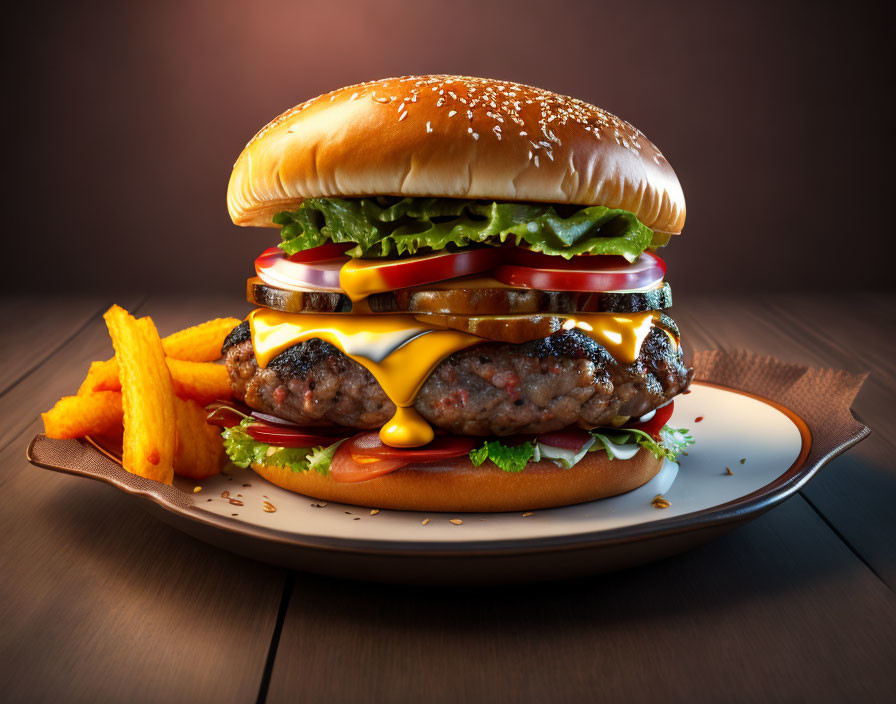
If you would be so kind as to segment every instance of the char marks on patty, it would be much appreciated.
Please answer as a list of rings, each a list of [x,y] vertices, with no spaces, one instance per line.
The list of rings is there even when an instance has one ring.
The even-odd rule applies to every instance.
[[[414,407],[433,427],[456,434],[482,436],[546,432],[576,424],[587,428],[610,424],[616,416],[642,416],[687,388],[694,372],[684,366],[679,349],[659,326],[649,333],[634,364],[619,364],[603,347],[577,329],[521,344],[486,342],[455,353],[439,364],[420,389]],[[294,345],[276,357],[264,370],[257,367],[247,323],[243,322],[225,339],[223,350],[235,395],[253,408],[305,425],[341,425],[364,429],[377,429],[389,420],[396,409],[371,373],[332,345],[317,338]],[[660,325],[677,333],[673,321],[663,314]]]

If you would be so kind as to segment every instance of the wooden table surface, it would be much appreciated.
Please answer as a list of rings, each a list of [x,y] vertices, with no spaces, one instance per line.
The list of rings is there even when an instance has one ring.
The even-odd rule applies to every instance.
[[[405,587],[346,582],[271,567],[212,548],[152,519],[133,499],[108,486],[31,467],[24,458],[27,443],[41,428],[39,413],[77,388],[90,362],[112,353],[101,316],[111,299],[1,300],[0,319],[4,333],[0,370],[0,570],[0,700],[14,702],[376,702],[787,701],[896,701],[896,442],[894,438],[896,297],[857,294],[846,296],[773,296],[744,299],[681,297],[672,313],[681,326],[686,351],[722,346],[760,351],[786,360],[871,373],[853,409],[873,430],[871,437],[827,466],[804,491],[754,522],[686,555],[628,571],[584,580],[488,589]],[[225,299],[118,298],[129,310],[154,317],[162,334],[211,317],[244,314],[249,308],[236,297]]]

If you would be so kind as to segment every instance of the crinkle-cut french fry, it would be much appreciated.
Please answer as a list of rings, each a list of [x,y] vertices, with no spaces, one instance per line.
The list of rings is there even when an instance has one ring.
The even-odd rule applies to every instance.
[[[194,400],[175,399],[177,418],[177,449],[174,462],[174,470],[177,475],[197,479],[203,479],[218,473],[225,462],[225,456],[223,442],[219,428],[208,424],[206,420],[207,414],[201,405]]]
[[[232,397],[229,375],[225,367],[218,364],[202,362],[191,362],[167,358],[166,361],[175,393],[179,398],[196,400],[204,405],[215,400],[226,400]],[[118,378],[117,363],[115,365],[115,377],[109,376],[107,362],[94,362],[91,366],[85,385],[93,374],[92,388],[96,391],[121,391],[121,385]]]
[[[217,318],[174,333],[166,337],[162,341],[166,356],[178,360],[197,362],[211,362],[221,359],[221,349],[225,338],[241,321],[235,318]]]
[[[122,386],[123,416],[123,466],[132,473],[169,484],[173,482],[173,465],[176,446],[176,418],[173,389],[160,338],[151,319],[143,318],[138,321],[117,305],[113,305],[104,315],[117,357]]]
[[[103,391],[61,398],[50,411],[42,414],[46,436],[61,439],[83,437],[87,435],[114,435],[121,427],[123,414],[121,393]]]
[[[229,332],[241,322],[235,318],[218,318],[174,333],[161,340],[167,358],[185,361],[198,362],[211,362],[221,358],[221,349],[224,339]],[[107,390],[117,391],[121,389],[117,359],[114,357],[108,360],[92,362],[84,381],[78,391],[79,394],[96,391]],[[195,395],[187,394],[187,398],[195,398]],[[229,391],[224,398],[230,397]]]
[[[100,391],[121,391],[121,385],[119,379],[119,372],[117,360],[113,358],[105,361],[95,361],[91,363],[86,378],[82,383],[78,391],[78,395]]]
[[[168,358],[167,362],[176,395],[182,398],[194,400],[204,405],[218,399],[223,400],[229,399],[232,395],[229,376],[226,367],[218,364],[182,361]]]

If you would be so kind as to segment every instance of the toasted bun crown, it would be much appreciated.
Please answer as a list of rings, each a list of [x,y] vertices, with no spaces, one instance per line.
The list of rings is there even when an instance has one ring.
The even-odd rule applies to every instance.
[[[249,142],[235,163],[228,189],[228,209],[235,224],[270,226],[273,213],[297,207],[304,198],[384,195],[427,196],[600,205],[632,211],[648,227],[666,233],[680,233],[686,216],[683,192],[674,171],[656,147],[636,128],[606,111],[579,100],[512,82],[478,78],[434,75],[385,79],[343,88],[305,102],[274,119]]]

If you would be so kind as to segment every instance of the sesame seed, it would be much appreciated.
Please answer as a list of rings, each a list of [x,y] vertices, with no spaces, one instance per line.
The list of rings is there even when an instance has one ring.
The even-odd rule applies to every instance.
[[[450,519],[449,522],[455,525],[460,525],[464,522],[460,519]]]
[[[550,129],[553,124],[565,125],[571,122],[579,125],[599,140],[609,137],[622,147],[640,155],[643,149],[651,150],[646,154],[658,164],[663,163],[663,156],[651,144],[646,144],[641,132],[613,115],[583,101],[544,90],[511,82],[462,76],[429,75],[401,77],[361,83],[305,102],[284,113],[260,130],[250,144],[302,111],[328,99],[332,102],[338,96],[347,95],[352,100],[365,94],[378,103],[397,102],[404,106],[409,102],[437,102],[436,107],[449,107],[451,116],[456,115],[459,104],[472,121],[475,108],[487,113],[489,118],[500,123],[511,120],[522,132],[531,134],[535,130],[549,141],[559,145],[562,140]],[[418,94],[426,85],[430,89]],[[286,130],[293,126],[287,123]]]
[[[268,501],[264,501],[262,505],[263,511],[271,513],[276,512],[276,507]]]
[[[651,502],[654,508],[661,509],[669,508],[672,504],[660,494],[657,494]]]
[[[430,121],[427,121],[426,124],[426,132],[428,133],[432,133],[433,131],[433,129]]]
[[[457,114],[457,111],[453,110],[451,110],[448,112],[448,116],[451,117],[452,117]]]
[[[421,524],[425,526],[425,525],[429,524],[430,520],[429,518],[426,518],[421,521]]]
[[[378,509],[371,509],[370,511],[370,515],[372,516],[376,515],[381,511]]]
[[[522,514],[522,517],[528,517],[533,515],[533,512],[527,512]]]
[[[193,493],[196,494],[200,492],[201,492],[202,488],[201,486],[195,486],[193,489]]]

